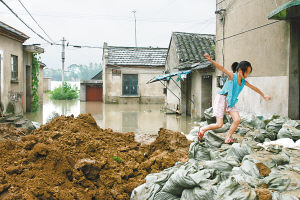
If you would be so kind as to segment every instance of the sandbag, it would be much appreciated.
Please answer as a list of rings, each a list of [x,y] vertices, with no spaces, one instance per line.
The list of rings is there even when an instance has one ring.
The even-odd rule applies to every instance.
[[[267,132],[266,130],[262,129],[257,129],[259,130],[255,130],[251,133],[251,137],[252,137],[254,141],[261,143],[265,141],[266,138],[272,140],[276,140],[277,136],[278,135],[274,132]]]
[[[272,200],[298,200],[300,199],[294,196],[289,195],[281,194],[278,192],[273,192],[272,195]]]
[[[283,125],[283,126],[279,131],[277,137],[280,138],[289,138],[295,141],[296,141],[300,139],[300,130],[297,129],[297,128],[287,125]]]
[[[286,118],[280,117],[282,118],[275,119],[269,122],[266,126],[266,130],[269,132],[273,132],[278,133],[279,131],[282,127],[284,123],[288,121]]]
[[[211,187],[204,189],[199,188],[201,187],[196,187],[192,189],[186,189],[184,190],[180,199],[181,200],[211,200],[215,199],[215,198],[217,191],[217,187],[215,186],[211,186]]]
[[[189,152],[189,158],[192,158],[200,161],[207,160],[211,160],[210,151],[205,145],[206,144],[198,142],[194,142],[190,145]]]
[[[224,142],[225,139],[218,136],[218,135],[211,133],[213,132],[207,131],[209,132],[206,132],[203,138],[204,138],[206,145],[210,147],[214,147],[218,148],[221,147],[221,146]]]
[[[256,115],[249,114],[247,115],[242,116],[241,123],[244,126],[248,128],[255,129],[263,129],[265,128],[265,124],[263,120],[261,118],[254,116]]]
[[[296,172],[288,170],[272,170],[271,174],[268,176],[264,178],[264,183],[268,185],[268,189],[280,192],[294,191],[298,190],[300,193],[300,174]]]
[[[217,192],[216,200],[234,200],[232,199],[241,200],[256,200],[257,198],[256,194],[254,189],[249,186],[246,182],[241,183],[237,181],[235,177],[231,176],[230,178],[220,184],[220,185]]]
[[[233,162],[235,166],[239,165],[239,164],[245,156],[250,154],[252,151],[250,146],[246,144],[234,143],[227,152],[227,156],[226,154],[225,159],[228,163],[228,161],[232,161],[229,163],[233,164]]]

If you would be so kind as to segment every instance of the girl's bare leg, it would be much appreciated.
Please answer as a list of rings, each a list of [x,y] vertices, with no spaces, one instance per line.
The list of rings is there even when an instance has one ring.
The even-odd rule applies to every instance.
[[[232,125],[231,125],[226,138],[225,143],[230,139],[232,135],[235,131],[240,123],[241,119],[238,111],[231,111],[233,112],[229,112],[230,116],[232,117],[233,121]]]
[[[216,117],[216,122],[215,124],[211,124],[207,126],[203,127],[200,129],[202,133],[204,133],[209,130],[212,130],[220,128],[223,126],[223,118]]]

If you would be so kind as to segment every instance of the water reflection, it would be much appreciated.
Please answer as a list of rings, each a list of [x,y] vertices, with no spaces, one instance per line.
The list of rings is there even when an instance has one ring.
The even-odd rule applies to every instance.
[[[46,123],[48,118],[55,112],[61,115],[72,115],[77,116],[81,113],[91,113],[100,127],[103,128],[110,128],[117,132],[134,132],[136,136],[136,140],[140,142],[149,143],[155,139],[160,128],[165,128],[176,131],[187,133],[191,130],[192,125],[191,118],[187,117],[172,115],[166,115],[161,111],[162,105],[154,104],[104,104],[101,102],[81,102],[78,100],[52,100],[49,98],[49,94],[44,94],[44,101],[42,106],[41,104],[39,111],[35,113],[28,113],[25,115],[28,119],[42,123]]]

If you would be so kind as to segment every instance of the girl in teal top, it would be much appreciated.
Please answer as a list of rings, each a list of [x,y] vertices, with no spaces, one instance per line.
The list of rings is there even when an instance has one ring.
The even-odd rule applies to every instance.
[[[272,98],[268,95],[266,95],[260,90],[256,87],[252,85],[245,80],[250,74],[252,72],[252,68],[251,64],[247,61],[242,61],[239,63],[236,62],[232,64],[232,68],[233,72],[229,71],[219,64],[212,60],[208,54],[203,55],[218,69],[225,73],[228,77],[228,78],[223,87],[221,91],[217,94],[214,106],[213,105],[214,114],[216,117],[216,123],[203,127],[199,127],[198,136],[200,141],[204,135],[205,131],[221,128],[223,125],[223,119],[225,112],[230,114],[233,120],[233,122],[229,130],[224,143],[232,143],[235,141],[231,137],[234,132],[237,128],[239,124],[241,119],[238,111],[235,106],[238,101],[238,97],[245,85],[253,90],[262,96],[265,100],[269,100]]]

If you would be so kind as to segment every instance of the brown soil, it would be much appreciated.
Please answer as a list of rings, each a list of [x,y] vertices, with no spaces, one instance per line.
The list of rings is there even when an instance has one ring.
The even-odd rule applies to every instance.
[[[267,189],[263,188],[258,188],[260,189],[255,189],[255,191],[258,197],[258,200],[271,200],[272,198],[271,192]]]
[[[134,133],[120,133],[114,132],[110,129],[103,130],[99,128],[91,115],[83,114],[74,119],[73,115],[68,117],[62,116],[54,119],[29,135],[21,137],[19,141],[7,140],[0,140],[0,199],[11,200],[23,199],[30,200],[38,199],[65,200],[78,199],[82,200],[89,199],[93,200],[102,199],[108,200],[113,199],[129,199],[132,190],[136,187],[145,182],[144,179],[147,174],[158,172],[166,168],[173,166],[177,161],[186,162],[188,159],[188,151],[190,142],[186,140],[185,136],[178,132],[160,129],[158,138],[150,145],[143,145],[134,141]]]
[[[9,124],[1,123],[0,124],[0,140],[7,139],[16,140],[20,137],[25,135],[29,132],[26,129],[22,128],[16,128]]]
[[[269,176],[270,172],[271,172],[270,168],[269,168],[265,165],[262,163],[256,163],[256,165],[259,171],[260,175],[264,177]]]

